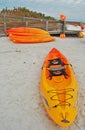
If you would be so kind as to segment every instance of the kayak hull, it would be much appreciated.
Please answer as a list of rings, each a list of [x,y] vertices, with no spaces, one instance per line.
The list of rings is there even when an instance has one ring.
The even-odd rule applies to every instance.
[[[71,65],[67,59],[61,52],[54,48],[53,48],[46,57],[42,68],[41,79],[40,86],[40,90],[41,98],[45,107],[46,110],[48,114],[53,121],[59,125],[63,127],[66,127],[72,124],[74,121],[77,115],[78,111],[78,104],[79,98],[78,94],[79,92],[78,87],[78,83],[75,76],[73,69]],[[65,70],[67,74],[66,77],[62,74],[56,74],[56,76],[51,76],[53,77],[49,78],[49,71],[47,70],[51,69],[52,71],[56,69],[57,70],[61,68],[60,64],[56,65],[57,69],[53,67],[55,67],[56,66],[52,64],[49,68],[49,61],[58,58],[58,59],[60,58],[64,64]]]
[[[15,43],[19,43],[17,44],[22,43],[39,43],[50,42],[55,40],[55,38],[50,36],[51,35],[44,34],[46,35],[40,35],[42,34],[38,35],[32,35],[34,34],[25,36],[18,35],[18,36],[14,34],[10,34],[9,36],[10,40],[14,42]]]

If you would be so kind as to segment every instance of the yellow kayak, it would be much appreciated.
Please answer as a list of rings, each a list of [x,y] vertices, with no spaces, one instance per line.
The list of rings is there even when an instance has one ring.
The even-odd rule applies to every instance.
[[[78,111],[78,102],[79,98],[78,93],[78,83],[75,76],[72,66],[64,55],[58,50],[54,48],[53,48],[46,57],[46,58],[43,65],[42,70],[40,86],[40,90],[41,98],[48,114],[54,122],[63,127],[66,127],[72,124],[74,121],[77,115]]]

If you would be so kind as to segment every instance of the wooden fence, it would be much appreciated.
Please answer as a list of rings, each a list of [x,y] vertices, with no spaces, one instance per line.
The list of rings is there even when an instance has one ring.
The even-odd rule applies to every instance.
[[[58,28],[58,22],[56,21],[47,20],[43,19],[33,18],[26,17],[12,16],[0,14],[0,33],[4,33],[5,30],[11,28],[24,26],[22,27],[35,27],[43,29],[49,31],[54,30]]]
[[[61,31],[61,23],[59,21],[49,20],[34,18],[24,17],[9,15],[4,14],[0,14],[0,35],[4,34],[4,31],[7,29],[18,27],[34,27],[43,29],[50,32],[55,32],[56,33]],[[77,24],[81,24],[79,23],[77,22]],[[71,24],[73,23],[71,22],[70,22]]]

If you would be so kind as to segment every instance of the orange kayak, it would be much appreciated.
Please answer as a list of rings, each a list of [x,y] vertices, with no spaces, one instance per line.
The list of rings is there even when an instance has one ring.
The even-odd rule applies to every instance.
[[[79,98],[78,93],[79,91],[78,87],[78,83],[76,79],[76,77],[73,70],[72,66],[64,55],[58,50],[54,48],[53,48],[46,57],[42,68],[41,79],[40,86],[40,90],[41,98],[45,107],[46,110],[48,114],[53,121],[59,125],[63,127],[66,127],[72,124],[74,121],[77,115],[78,111],[78,104]]]
[[[18,35],[18,36],[13,34],[9,34],[9,36],[10,40],[11,40],[15,43],[37,43],[48,42],[56,40],[54,39],[56,38],[49,36],[51,35],[40,35],[42,34],[38,35],[40,34],[36,35],[30,35],[24,36]]]
[[[25,35],[26,33],[26,35],[29,34],[27,35],[32,34],[50,34],[48,32],[38,28],[34,28],[22,27],[16,27],[18,28],[13,28],[6,30],[5,29],[5,33],[9,35],[10,34],[14,34],[18,35],[21,34]]]
[[[47,31],[41,29],[35,28],[28,28],[24,27],[20,27],[18,28],[13,28],[5,31],[6,34],[9,35],[10,40],[11,40],[16,43],[35,43],[48,42],[53,41],[56,39],[50,35]]]

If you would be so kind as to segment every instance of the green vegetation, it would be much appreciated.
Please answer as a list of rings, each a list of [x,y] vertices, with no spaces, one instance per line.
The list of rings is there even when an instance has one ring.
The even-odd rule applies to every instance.
[[[8,9],[6,8],[1,10],[1,14],[15,15],[20,16],[29,17],[36,18],[40,18],[50,20],[57,20],[53,17],[49,16],[45,16],[45,14],[38,12],[34,11],[30,11],[30,10],[24,7],[20,7],[16,8],[14,6],[14,9]]]

